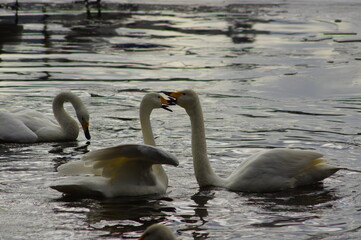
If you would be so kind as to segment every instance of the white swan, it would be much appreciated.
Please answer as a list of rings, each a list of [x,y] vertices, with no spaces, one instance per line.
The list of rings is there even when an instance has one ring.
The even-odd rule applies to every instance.
[[[79,128],[77,122],[65,111],[63,106],[64,102],[70,102],[73,106],[76,112],[77,117],[84,131],[86,138],[90,140],[89,127],[89,114],[81,99],[71,92],[62,92],[56,96],[53,101],[53,111],[56,121],[37,111],[29,110],[13,112],[0,112],[0,142],[29,143],[40,142],[71,141],[77,139],[79,132]]]
[[[85,196],[101,196],[105,197],[128,196],[135,196],[159,194],[164,194],[168,186],[168,178],[161,164],[178,165],[178,160],[173,156],[159,149],[148,145],[155,145],[153,134],[150,122],[150,115],[153,109],[158,108],[167,108],[168,101],[156,93],[149,93],[144,96],[140,106],[140,121],[145,145],[139,145],[135,144],[127,145],[122,145],[93,151],[83,156],[82,160],[72,161],[62,165],[58,169],[59,175],[66,177],[50,185],[50,187],[66,194]]]
[[[321,154],[313,151],[285,149],[276,149],[263,151],[243,161],[239,167],[227,178],[222,178],[216,175],[208,160],[202,109],[197,93],[190,89],[177,92],[163,92],[173,98],[177,104],[185,109],[190,118],[192,131],[192,151],[195,176],[200,187],[209,186],[214,186],[223,187],[233,191],[264,192],[270,192],[282,190],[315,183],[328,177],[342,168],[326,164]]]
[[[176,240],[176,238],[172,231],[166,226],[162,224],[153,224],[144,231],[144,232],[138,240]]]

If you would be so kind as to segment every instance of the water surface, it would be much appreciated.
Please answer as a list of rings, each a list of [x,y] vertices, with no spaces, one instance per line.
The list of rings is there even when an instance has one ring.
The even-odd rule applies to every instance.
[[[158,145],[178,156],[180,163],[179,167],[165,167],[171,181],[167,195],[159,199],[74,199],[63,196],[46,185],[56,177],[56,167],[63,163],[79,159],[88,151],[123,143],[142,143],[138,113],[140,101],[147,91],[192,89],[199,91],[205,117],[209,155],[213,166],[219,175],[226,176],[247,157],[263,149],[285,147],[318,150],[333,164],[360,169],[360,88],[361,30],[359,25],[361,4],[356,1],[282,1],[272,4],[265,1],[248,2],[236,1],[217,4],[205,1],[182,1],[176,5],[158,1],[154,4],[110,1],[103,1],[99,12],[95,4],[87,11],[83,4],[67,1],[48,4],[44,1],[38,4],[23,4],[16,21],[14,10],[2,7],[0,17],[0,109],[31,108],[51,114],[51,100],[60,90],[72,90],[84,100],[91,115],[91,140],[89,144],[82,134],[77,141],[68,143],[0,144],[0,238],[5,239],[135,239],[152,223],[161,222],[171,227],[180,239],[359,239],[361,218],[360,174],[341,171],[318,185],[285,192],[263,194],[237,193],[215,188],[199,189],[194,177],[190,146],[190,124],[184,110],[175,106],[172,113],[157,109],[151,118]]]

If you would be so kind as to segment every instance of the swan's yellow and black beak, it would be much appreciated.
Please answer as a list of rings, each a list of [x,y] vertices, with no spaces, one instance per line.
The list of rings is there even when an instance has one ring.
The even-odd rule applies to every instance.
[[[82,122],[81,124],[86,138],[89,140],[91,139],[90,133],[89,130],[89,123],[87,122]]]
[[[162,104],[162,108],[168,111],[173,112],[170,108],[167,108],[171,105],[175,105],[175,104],[172,99],[168,100],[166,99],[161,96],[160,95],[160,99]]]
[[[177,104],[177,100],[183,93],[179,91],[171,92],[166,91],[162,91],[162,93],[163,93],[170,97],[171,98],[167,101],[171,103],[173,104],[171,105]]]

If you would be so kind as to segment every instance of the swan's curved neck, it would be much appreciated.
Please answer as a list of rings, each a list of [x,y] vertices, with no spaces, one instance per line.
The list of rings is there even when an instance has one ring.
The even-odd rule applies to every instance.
[[[58,121],[63,133],[65,134],[64,138],[75,139],[76,139],[79,133],[79,128],[77,122],[65,111],[64,107],[64,103],[66,102],[70,102],[73,106],[76,111],[84,106],[83,105],[80,99],[74,95],[66,92],[65,93],[61,93],[54,98],[53,105],[53,112],[56,119]]]
[[[155,146],[156,145],[155,142],[153,133],[150,120],[150,116],[152,111],[152,109],[147,107],[143,101],[142,102],[140,106],[139,119],[140,117],[141,128],[143,136],[144,144]]]
[[[197,181],[200,186],[224,186],[224,179],[223,179],[216,175],[210,164],[207,154],[207,147],[205,135],[205,131],[203,115],[202,109],[198,98],[192,107],[193,108],[185,109],[190,117],[192,132],[192,149],[193,161],[194,169]]]
[[[142,101],[140,107],[139,116],[143,138],[144,144],[155,146],[156,144],[155,142],[153,133],[150,120],[150,116],[152,112],[153,108],[152,108],[148,106],[146,101]],[[168,179],[164,169],[161,164],[157,164],[152,166],[155,173],[161,180],[165,185],[166,186],[168,186]]]

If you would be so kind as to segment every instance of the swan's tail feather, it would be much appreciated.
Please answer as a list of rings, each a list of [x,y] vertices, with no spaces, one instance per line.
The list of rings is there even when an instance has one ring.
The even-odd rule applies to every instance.
[[[307,166],[305,169],[306,170],[308,170],[314,167],[324,167],[326,166],[327,168],[335,170],[336,173],[339,170],[343,170],[353,172],[361,173],[361,170],[347,168],[345,167],[340,167],[334,166],[327,164],[325,159],[319,158],[312,160]]]
[[[342,168],[344,167],[338,169],[340,170],[344,170],[348,171],[353,172],[361,173],[361,170],[346,168]]]
[[[308,162],[306,166],[302,169],[300,170],[300,174],[304,173],[302,172],[307,172],[311,170],[316,167],[321,167],[325,165],[326,165],[330,166],[326,163],[326,160],[322,158],[316,158]]]
[[[319,158],[318,158],[309,162],[309,164],[301,171],[299,173],[295,178],[296,182],[295,186],[300,186],[309,185],[322,180],[332,175],[341,169],[340,167],[335,166],[327,164],[325,159]]]

